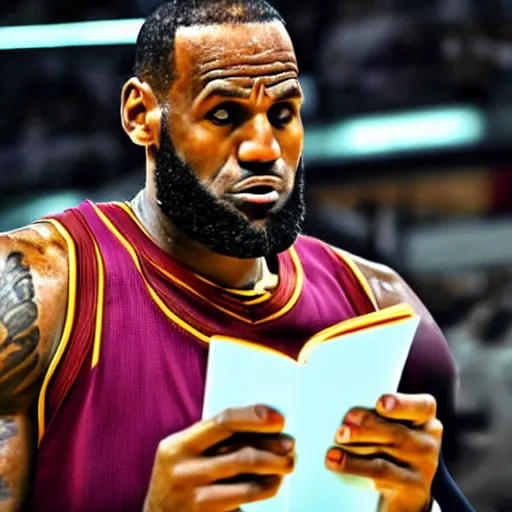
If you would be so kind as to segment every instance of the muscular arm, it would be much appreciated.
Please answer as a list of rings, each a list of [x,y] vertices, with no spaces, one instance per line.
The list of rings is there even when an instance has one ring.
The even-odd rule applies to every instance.
[[[22,415],[4,417],[0,419],[0,512],[10,512],[19,510],[25,498],[29,481],[29,472],[33,446],[31,429],[27,417]]]
[[[388,267],[380,265],[358,258],[354,258],[356,262],[368,281],[378,304],[382,308],[401,303],[407,303],[414,309],[421,319],[415,340],[417,353],[421,358],[421,368],[425,371],[410,380],[419,388],[429,388],[420,392],[427,392],[435,396],[438,403],[438,416],[447,428],[454,421],[456,392],[458,384],[458,378],[456,365],[448,344],[441,330],[426,307],[405,281],[394,271]]]
[[[448,434],[454,419],[456,390],[458,383],[456,366],[444,335],[425,306],[403,279],[390,268],[358,258],[353,258],[368,281],[378,304],[382,308],[401,303],[409,303],[421,318],[420,324],[414,343],[418,345],[418,353],[424,370],[423,375],[409,375],[409,382],[412,382],[417,393],[430,393],[435,397],[438,404],[438,416],[445,428],[443,445],[451,438]],[[468,512],[473,510],[454,482],[448,471],[442,455],[433,484],[432,491],[434,497],[443,511]]]
[[[28,412],[36,399],[44,376],[62,329],[66,310],[68,269],[66,244],[51,227],[43,226],[0,235],[0,512],[18,510],[25,496],[29,479],[31,457],[33,450],[32,428],[28,419]]]

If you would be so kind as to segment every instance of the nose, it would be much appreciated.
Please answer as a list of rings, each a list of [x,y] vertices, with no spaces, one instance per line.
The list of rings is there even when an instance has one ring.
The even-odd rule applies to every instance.
[[[281,149],[279,144],[275,137],[273,128],[266,115],[261,114],[255,117],[248,125],[238,149],[238,159],[243,167],[266,164],[271,167],[281,156]]]

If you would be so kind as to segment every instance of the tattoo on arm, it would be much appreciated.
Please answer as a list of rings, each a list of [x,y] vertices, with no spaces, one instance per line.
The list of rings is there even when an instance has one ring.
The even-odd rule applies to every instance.
[[[0,422],[0,454],[2,454],[11,439],[17,435],[18,435],[18,429],[16,421],[13,419],[2,419]]]
[[[0,502],[10,500],[12,497],[12,493],[7,483],[4,478],[0,478]]]
[[[7,257],[4,267],[0,271],[0,394],[4,396],[32,383],[27,381],[39,361],[39,356],[36,350],[40,337],[39,329],[36,324],[38,317],[38,309],[34,299],[34,283],[29,267],[23,264],[23,255],[18,252],[13,252]]]
[[[8,456],[7,452],[9,448],[9,444],[18,434],[18,429],[16,421],[13,419],[0,419],[0,458],[6,457]],[[0,475],[0,502],[9,500],[14,497],[11,488],[3,475]]]

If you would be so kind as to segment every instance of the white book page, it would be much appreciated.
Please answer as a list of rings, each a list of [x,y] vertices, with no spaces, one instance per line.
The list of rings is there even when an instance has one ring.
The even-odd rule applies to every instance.
[[[297,466],[291,478],[290,507],[291,512],[309,512],[315,510],[353,512],[376,512],[379,496],[369,479],[341,477],[326,469],[324,463],[326,452],[334,443],[334,436],[346,413],[354,406],[373,408],[382,394],[396,391],[419,321],[417,317],[361,331],[328,341],[313,350],[304,366],[300,368],[300,399],[292,435],[296,436]]]
[[[289,432],[293,427],[293,418],[298,388],[298,377],[299,367],[296,362],[286,357],[270,352],[216,337],[210,341],[203,418],[208,418],[227,408],[260,404],[265,404],[275,408],[285,415],[286,421],[285,431]],[[288,479],[287,477],[277,496],[268,500],[242,506],[245,512],[286,512],[288,508]]]

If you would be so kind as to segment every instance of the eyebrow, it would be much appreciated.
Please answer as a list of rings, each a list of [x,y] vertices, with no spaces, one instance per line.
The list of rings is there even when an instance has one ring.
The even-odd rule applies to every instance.
[[[293,99],[302,99],[303,95],[302,91],[298,83],[295,83],[291,85],[286,87],[282,92],[278,94],[273,97],[274,101],[281,101]]]
[[[196,99],[196,103],[202,103],[214,97],[237,99],[249,99],[252,92],[250,89],[244,89],[240,87],[234,87],[230,84],[226,83],[219,83],[214,85],[208,86],[200,93]],[[279,88],[280,84],[275,85],[268,89],[270,97],[275,101],[282,101],[292,99],[303,99],[303,94],[299,84],[295,81],[295,83],[284,86],[282,92],[276,94],[272,94],[272,89]]]
[[[207,91],[209,92],[204,91],[204,96],[200,100],[205,101],[214,97],[230,98],[241,99],[247,99],[251,96],[251,91],[238,88],[234,88],[226,84],[227,85],[218,85]]]

